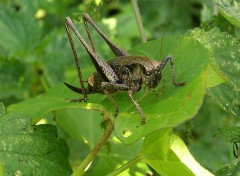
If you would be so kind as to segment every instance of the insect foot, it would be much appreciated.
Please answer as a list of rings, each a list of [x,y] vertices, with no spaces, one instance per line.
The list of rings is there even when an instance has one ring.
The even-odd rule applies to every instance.
[[[88,100],[88,98],[82,98],[74,99],[66,98],[66,101],[73,102],[83,102],[81,101],[87,102]]]

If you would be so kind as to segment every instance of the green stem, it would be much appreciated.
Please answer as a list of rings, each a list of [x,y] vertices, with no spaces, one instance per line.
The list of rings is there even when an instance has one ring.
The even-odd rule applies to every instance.
[[[109,174],[106,176],[115,176],[119,174],[128,169],[139,162],[144,158],[142,155],[138,155],[138,156],[134,158],[125,164],[121,166],[121,167]]]
[[[107,127],[102,137],[98,143],[93,149],[87,156],[74,172],[72,175],[73,176],[81,176],[83,175],[85,170],[87,167],[93,160],[97,155],[100,150],[107,141],[112,133],[114,128],[114,124],[115,120],[108,115],[105,114],[104,117],[108,116],[108,117],[104,119],[107,119]]]
[[[143,43],[147,42],[147,39],[144,32],[143,24],[141,18],[141,17],[137,3],[137,0],[131,0],[132,7],[134,11],[135,16],[137,23],[140,35],[142,42]]]

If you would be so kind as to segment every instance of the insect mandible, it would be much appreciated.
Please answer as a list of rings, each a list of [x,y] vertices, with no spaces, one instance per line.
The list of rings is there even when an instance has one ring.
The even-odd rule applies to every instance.
[[[91,18],[88,14],[84,14],[83,19],[88,38],[91,46],[89,46],[78,31],[69,16],[65,18],[65,26],[70,44],[72,49],[77,68],[79,80],[81,88],[76,87],[64,82],[66,86],[75,92],[83,95],[83,97],[79,99],[73,99],[70,101],[75,102],[88,101],[88,94],[97,93],[105,94],[114,106],[115,108],[115,112],[114,116],[116,117],[118,113],[118,106],[110,94],[121,92],[127,92],[132,102],[133,102],[141,117],[141,124],[146,124],[145,116],[143,111],[134,97],[133,94],[138,91],[144,86],[148,89],[152,89],[156,87],[163,78],[162,71],[168,61],[170,61],[171,69],[171,73],[172,81],[175,86],[181,86],[185,85],[185,82],[176,82],[175,77],[174,66],[174,62],[172,56],[168,55],[160,62],[151,59],[144,56],[130,56],[127,52],[120,48],[109,39],[99,28]],[[90,75],[87,81],[88,85],[87,88],[85,87],[77,54],[76,49],[73,42],[70,29],[72,30],[84,47],[89,55],[97,71]],[[103,60],[96,54],[94,45],[90,33],[88,26],[88,22],[105,41],[108,45],[116,57],[106,62]]]

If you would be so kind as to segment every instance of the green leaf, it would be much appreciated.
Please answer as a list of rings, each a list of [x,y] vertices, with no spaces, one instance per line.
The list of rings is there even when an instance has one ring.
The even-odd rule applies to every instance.
[[[16,11],[15,9],[8,5],[3,5],[3,3],[0,7],[0,39],[1,37],[0,44],[0,48],[4,50],[6,56],[16,56],[17,58],[33,60],[35,59],[33,56],[34,50],[37,46],[41,38],[41,29],[34,20],[35,20],[29,13],[29,11],[24,11],[24,8],[20,9],[22,10]],[[28,3],[27,7],[29,10],[33,9],[32,3]]]
[[[158,131],[152,133],[145,138],[142,150],[142,154],[144,158],[143,161],[145,162],[155,170],[161,175],[166,176],[171,175],[186,176],[184,175],[192,176],[199,175],[210,176],[214,175],[208,171],[201,166],[193,157],[182,140],[178,136],[171,134],[171,129],[165,129]]]
[[[160,40],[153,41],[135,48],[134,52],[139,52],[151,58],[158,58],[159,61],[161,56],[165,56],[170,52],[175,60],[175,69],[177,77],[177,80],[187,81],[187,84],[183,87],[174,87],[171,83],[171,73],[169,68],[165,68],[163,74],[167,81],[166,86],[163,90],[159,87],[155,90],[159,92],[163,91],[163,94],[158,98],[154,92],[147,94],[141,94],[137,100],[145,113],[147,120],[147,125],[139,125],[140,118],[133,105],[126,108],[134,112],[131,116],[126,113],[120,113],[118,119],[117,117],[115,132],[116,136],[124,143],[129,144],[151,132],[161,128],[176,126],[188,119],[192,118],[196,114],[202,103],[205,92],[207,76],[207,73],[203,71],[206,66],[209,62],[209,57],[207,50],[200,44],[190,38],[178,37],[174,38],[170,37],[163,42],[163,53],[160,53],[158,42],[160,43]],[[148,103],[153,102],[155,103]]]
[[[221,13],[221,15],[225,17],[228,21],[239,28],[240,28],[240,17],[239,13],[240,9],[240,4],[238,0],[231,0],[233,1],[227,0],[215,0],[220,13]]]
[[[207,47],[212,54],[214,61],[217,66],[218,72],[222,74],[222,76],[226,81],[226,83],[220,85],[210,89],[208,91],[210,95],[216,103],[220,105],[224,110],[231,113],[236,116],[240,116],[240,110],[239,112],[240,103],[239,98],[240,100],[240,82],[239,75],[240,61],[240,57],[239,46],[240,44],[238,40],[232,36],[224,32],[220,32],[218,28],[215,28],[206,33],[204,30],[198,29],[192,30],[190,33],[191,36],[195,38],[205,46]]]
[[[65,142],[57,137],[57,131],[55,127],[51,125],[37,125],[31,126],[31,122],[29,117],[21,113],[10,113],[5,115],[0,116],[0,137],[1,143],[0,147],[1,151],[0,157],[1,163],[5,169],[5,175],[60,175],[66,176],[71,174],[71,169],[68,160],[69,151],[67,146]]]
[[[207,76],[207,66],[209,63],[209,55],[208,50],[204,48],[201,44],[190,37],[179,36],[177,37],[171,37],[164,40],[163,51],[163,55],[170,53],[173,55],[175,63],[176,81],[188,81],[185,87],[176,87],[171,84],[171,71],[168,64],[163,72],[166,81],[165,88],[162,88],[163,82],[155,89],[160,95],[159,97],[153,92],[146,93],[143,91],[136,93],[135,96],[139,103],[145,113],[147,124],[142,126],[140,123],[140,117],[135,107],[128,97],[126,93],[113,94],[113,97],[119,105],[120,112],[116,122],[115,133],[120,140],[125,143],[128,144],[132,143],[155,130],[162,128],[171,127],[175,126],[194,116],[201,105],[205,92]],[[89,95],[90,103],[71,103],[65,99],[68,98],[76,98],[80,96],[69,90],[61,84],[44,95],[13,105],[8,108],[8,111],[15,111],[19,110],[31,116],[34,123],[38,122],[45,114],[51,111],[66,108],[81,108],[97,110],[103,112],[113,112],[113,107],[112,105],[105,96],[97,94]],[[139,46],[134,49],[135,53],[141,53],[149,57],[160,61],[160,46],[161,40],[155,40]],[[129,132],[132,134],[128,137],[124,136],[124,132]],[[80,113],[79,118],[84,118]],[[74,80],[76,85],[77,80]]]
[[[220,75],[222,74],[218,73],[217,69],[213,66],[209,66],[208,68],[208,72],[207,85],[208,88],[214,87],[220,84],[225,82],[225,79]]]
[[[167,157],[170,147],[170,139],[171,129],[169,128],[170,129],[165,129],[159,130],[150,134],[145,137],[144,142],[142,146],[142,149],[141,154],[145,156],[148,160],[155,159],[157,158],[159,160],[167,161]]]
[[[224,165],[223,167],[216,172],[216,176],[227,176],[225,175],[234,176],[239,176],[240,172],[239,173],[240,169],[240,159],[235,159],[237,160],[232,161],[232,163]]]

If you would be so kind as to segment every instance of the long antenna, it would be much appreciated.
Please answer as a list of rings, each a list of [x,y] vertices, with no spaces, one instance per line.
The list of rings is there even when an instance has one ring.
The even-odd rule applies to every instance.
[[[160,58],[162,58],[162,52],[163,44],[164,36],[167,30],[170,19],[171,20],[173,13],[173,9],[174,9],[176,5],[178,0],[175,0],[173,5],[171,9],[170,10],[170,15],[168,17],[167,22],[164,28],[163,34],[161,39],[160,54]]]

